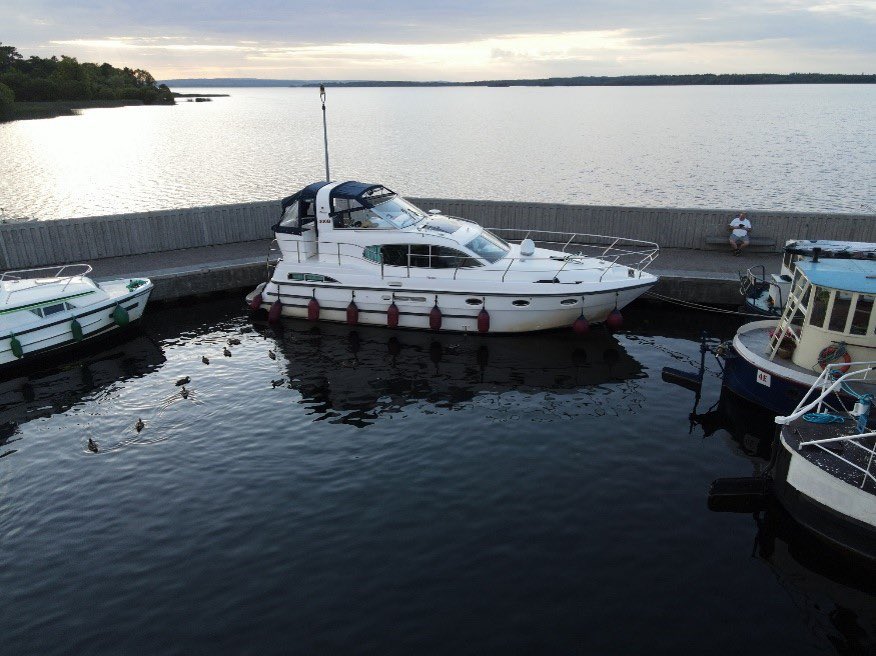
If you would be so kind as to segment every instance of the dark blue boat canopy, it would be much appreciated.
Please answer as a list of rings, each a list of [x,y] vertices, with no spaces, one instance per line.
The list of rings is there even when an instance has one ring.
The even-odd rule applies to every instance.
[[[286,209],[298,200],[315,200],[317,192],[323,187],[329,183],[325,181],[320,181],[308,185],[296,193],[283,199],[281,202],[282,209],[285,213]]]
[[[368,205],[370,201],[387,196],[395,195],[395,193],[381,185],[357,182],[358,181],[348,181],[340,184],[331,190],[330,195],[331,199],[342,199],[355,200],[363,205]]]

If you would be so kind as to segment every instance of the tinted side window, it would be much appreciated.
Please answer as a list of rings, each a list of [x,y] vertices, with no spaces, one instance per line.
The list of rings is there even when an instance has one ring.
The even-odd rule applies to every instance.
[[[381,253],[383,257],[384,264],[392,266],[407,266],[408,245],[383,245],[381,248]]]
[[[449,247],[439,246],[432,246],[432,268],[449,268],[466,267],[481,266],[481,263],[462,252]]]

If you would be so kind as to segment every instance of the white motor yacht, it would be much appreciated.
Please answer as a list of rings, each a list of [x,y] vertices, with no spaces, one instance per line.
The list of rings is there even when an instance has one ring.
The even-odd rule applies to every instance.
[[[98,339],[140,319],[154,286],[148,279],[122,279],[97,283],[87,276],[92,268],[84,263],[57,267],[11,271],[0,274],[0,371],[13,366],[31,362],[34,358],[85,342]]]
[[[423,211],[383,185],[348,182],[315,182],[282,201],[282,219],[273,228],[282,256],[270,277],[246,297],[252,309],[269,309],[269,319],[284,316],[440,331],[515,333],[573,326],[583,333],[592,321],[619,325],[619,310],[653,286],[659,278],[645,271],[660,251],[656,243],[616,237],[539,231],[485,229],[474,221],[445,215],[436,210]]]

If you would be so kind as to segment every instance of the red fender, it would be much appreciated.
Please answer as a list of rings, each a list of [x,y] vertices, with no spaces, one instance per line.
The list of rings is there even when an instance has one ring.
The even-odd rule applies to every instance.
[[[359,311],[355,301],[351,300],[347,308],[346,313],[346,318],[347,324],[354,326],[358,324],[359,316]]]
[[[572,327],[573,331],[577,334],[582,336],[588,334],[591,327],[589,323],[583,313],[573,322]]]
[[[392,328],[398,327],[400,313],[399,309],[393,300],[387,311],[387,325]]]
[[[280,320],[282,312],[282,303],[278,298],[271,306],[268,315],[268,321],[271,323],[275,323]]]
[[[611,330],[619,330],[623,325],[623,317],[620,311],[616,307],[607,317],[605,321],[606,326]]]
[[[429,325],[431,330],[436,331],[440,330],[442,323],[442,314],[439,308],[436,303],[431,310],[429,314]]]
[[[250,303],[250,310],[256,311],[260,309],[263,302],[263,298],[261,293],[257,293],[252,299]]]
[[[309,321],[316,321],[319,319],[320,311],[320,306],[318,302],[315,298],[310,298],[312,299],[308,302],[307,311],[307,317]]]
[[[490,328],[490,316],[486,309],[482,308],[477,317],[477,328],[480,333],[488,333]]]

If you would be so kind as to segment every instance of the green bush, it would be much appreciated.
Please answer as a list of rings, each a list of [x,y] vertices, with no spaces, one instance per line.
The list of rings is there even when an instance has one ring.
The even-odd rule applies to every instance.
[[[15,94],[9,87],[2,83],[0,83],[0,116],[3,116],[11,106],[15,99]]]

